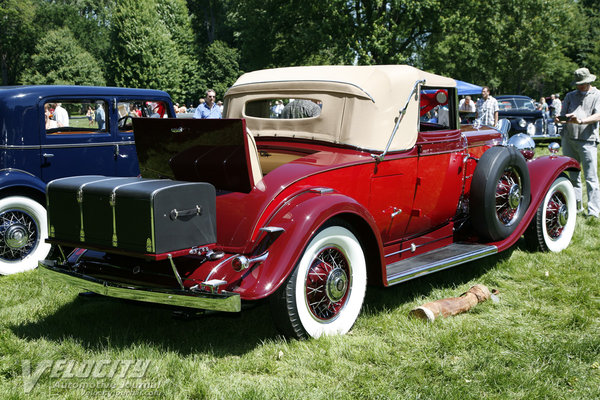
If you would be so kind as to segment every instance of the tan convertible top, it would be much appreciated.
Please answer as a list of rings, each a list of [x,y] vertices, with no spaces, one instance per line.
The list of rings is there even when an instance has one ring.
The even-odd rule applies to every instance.
[[[226,94],[226,118],[246,118],[248,127],[255,136],[280,136],[319,140],[350,145],[369,150],[384,150],[400,111],[404,106],[417,80],[425,80],[425,86],[432,87],[455,88],[457,83],[452,79],[421,71],[413,67],[401,65],[379,66],[324,66],[292,67],[257,71],[243,74]],[[304,98],[322,101],[322,110],[320,116],[304,119],[282,119],[253,117],[245,114],[245,106],[248,102],[280,98]],[[418,99],[413,96],[390,151],[412,148],[417,138],[419,111]]]

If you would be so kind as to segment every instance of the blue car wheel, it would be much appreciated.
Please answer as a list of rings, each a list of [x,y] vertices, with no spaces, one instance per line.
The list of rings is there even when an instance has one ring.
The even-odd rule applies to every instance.
[[[46,210],[41,204],[29,198],[20,196],[13,196],[0,199],[0,274],[7,275],[36,268],[38,260],[45,258],[49,253],[51,246],[44,242],[48,235]]]

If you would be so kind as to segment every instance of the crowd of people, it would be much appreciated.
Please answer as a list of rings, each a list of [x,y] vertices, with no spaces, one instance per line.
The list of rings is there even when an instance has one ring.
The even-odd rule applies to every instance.
[[[536,102],[536,106],[537,110],[539,110],[543,112],[546,118],[553,118],[557,115],[560,115],[561,110],[562,106],[562,103],[560,99],[559,94],[551,94],[549,103],[544,96],[540,98],[539,102]]]
[[[183,105],[179,106],[178,102],[174,106],[175,112],[178,114],[188,113],[189,114],[193,114],[193,118],[212,119],[218,119],[222,118],[223,110],[223,102],[220,100],[216,101],[216,91],[210,89],[205,92],[205,97],[199,99],[199,105],[196,107]]]

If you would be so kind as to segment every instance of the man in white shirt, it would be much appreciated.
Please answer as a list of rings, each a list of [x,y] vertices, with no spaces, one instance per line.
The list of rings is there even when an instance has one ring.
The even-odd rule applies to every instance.
[[[462,112],[476,112],[476,109],[475,104],[472,100],[470,96],[466,96],[465,98],[460,100],[459,105],[459,111]]]
[[[497,125],[498,121],[499,108],[498,103],[496,99],[490,95],[489,87],[485,86],[482,89],[482,97],[478,100],[476,105],[477,111],[477,119],[480,121],[481,125],[485,125],[493,127]]]
[[[54,112],[54,117],[57,122],[59,127],[68,127],[69,125],[69,116],[67,111],[61,105],[61,103],[56,103],[56,106]]]

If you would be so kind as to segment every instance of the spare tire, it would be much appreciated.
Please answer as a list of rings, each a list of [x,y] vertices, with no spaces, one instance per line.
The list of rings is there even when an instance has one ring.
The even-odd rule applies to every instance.
[[[505,239],[514,231],[521,220],[530,202],[530,181],[528,169],[525,159],[515,147],[503,147],[499,146],[490,148],[483,154],[478,163],[472,179],[470,195],[470,204],[472,224],[475,231],[483,240],[496,241]]]

